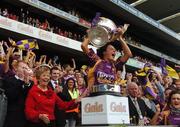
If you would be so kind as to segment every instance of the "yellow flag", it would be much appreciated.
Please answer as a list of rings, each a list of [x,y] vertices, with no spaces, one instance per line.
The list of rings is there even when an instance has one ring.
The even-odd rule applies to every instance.
[[[169,76],[175,79],[179,79],[179,76],[175,69],[174,69],[171,67],[167,65],[166,64],[166,69],[168,73],[168,77]]]

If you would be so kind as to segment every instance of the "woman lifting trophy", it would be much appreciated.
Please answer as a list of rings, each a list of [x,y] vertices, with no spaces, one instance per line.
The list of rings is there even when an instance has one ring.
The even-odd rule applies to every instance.
[[[100,14],[96,14],[96,17],[93,19],[91,28],[87,31],[88,35],[84,40],[81,46],[82,49],[85,54],[89,57],[90,61],[93,65],[93,67],[89,70],[88,77],[88,89],[92,95],[94,93],[100,94],[113,93],[120,94],[120,86],[116,85],[114,85],[116,78],[116,70],[121,66],[126,63],[129,58],[133,56],[128,46],[123,38],[123,35],[126,31],[129,25],[130,24],[125,24],[121,27],[117,27],[114,22],[107,18],[101,17],[100,18]],[[115,40],[115,43],[120,43],[122,51],[124,55],[119,57],[117,60],[115,60],[116,50],[114,46],[112,44]],[[90,43],[97,48],[97,54],[91,49],[87,48]]]

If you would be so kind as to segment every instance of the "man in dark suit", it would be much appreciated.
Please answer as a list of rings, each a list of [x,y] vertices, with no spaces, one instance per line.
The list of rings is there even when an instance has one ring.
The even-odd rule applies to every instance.
[[[58,67],[54,67],[52,68],[51,69],[51,79],[49,83],[49,85],[57,94],[62,100],[63,98],[62,92],[63,86],[59,81],[60,75],[60,69]],[[65,118],[65,111],[63,110],[59,110],[56,106],[55,109],[55,113],[56,123],[56,127],[64,127],[66,123]]]
[[[152,118],[150,119],[152,120],[156,119],[157,115],[155,115],[155,113],[150,109],[148,107],[142,99],[138,98],[139,91],[139,87],[138,86],[135,82],[132,82],[127,85],[128,98],[129,106],[130,118],[131,124],[135,124],[138,125],[141,119],[143,122],[144,117]]]
[[[14,68],[15,70],[15,76],[8,78],[5,79],[3,84],[3,88],[8,99],[7,114],[5,120],[4,127],[25,127],[26,123],[25,112],[24,114],[25,101],[27,94],[32,84],[31,82],[28,83],[24,81],[27,81],[28,76],[24,73],[29,69],[28,65],[24,62],[22,61],[18,61]]]

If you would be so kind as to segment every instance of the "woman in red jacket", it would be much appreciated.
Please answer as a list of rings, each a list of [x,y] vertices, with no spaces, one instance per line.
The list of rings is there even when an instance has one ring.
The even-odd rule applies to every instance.
[[[25,108],[25,112],[27,120],[29,121],[27,126],[30,127],[55,127],[55,120],[54,111],[55,105],[58,105],[59,109],[69,109],[73,108],[77,106],[77,101],[78,103],[80,99],[78,97],[78,99],[67,102],[63,102],[56,94],[52,89],[48,87],[48,83],[50,79],[50,68],[47,66],[42,66],[36,69],[36,77],[38,81],[38,84],[35,84],[29,92],[26,101]]]

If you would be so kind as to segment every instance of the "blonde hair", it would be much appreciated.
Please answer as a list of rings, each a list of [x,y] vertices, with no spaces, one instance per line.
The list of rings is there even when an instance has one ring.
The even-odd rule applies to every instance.
[[[35,75],[37,79],[40,79],[40,76],[45,72],[49,71],[50,73],[50,67],[47,65],[42,65],[38,67],[37,67],[35,71]]]

